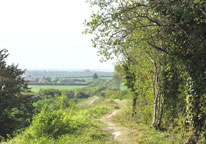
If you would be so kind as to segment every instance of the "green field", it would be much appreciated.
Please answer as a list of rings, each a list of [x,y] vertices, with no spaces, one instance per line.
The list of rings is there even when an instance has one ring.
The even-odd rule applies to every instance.
[[[122,83],[119,88],[121,89],[119,90],[127,90],[128,89],[127,86],[126,86]]]
[[[114,77],[99,77],[99,79],[110,80],[114,79],[112,78]]]
[[[52,89],[66,90],[72,90],[78,88],[82,88],[86,86],[77,86],[79,85],[74,86],[62,85],[30,85],[27,87],[31,88],[31,91],[36,92],[37,92],[41,89],[49,89],[54,88]]]

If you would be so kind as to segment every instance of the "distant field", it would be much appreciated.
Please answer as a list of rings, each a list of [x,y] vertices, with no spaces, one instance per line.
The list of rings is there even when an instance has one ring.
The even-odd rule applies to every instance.
[[[62,90],[72,90],[78,88],[82,88],[86,86],[73,86],[59,85],[30,85],[27,87],[31,88],[31,91],[36,92],[37,92],[41,89],[51,89],[52,88]]]
[[[99,77],[99,79],[112,80],[114,78],[112,77]]]
[[[120,85],[120,90],[127,90],[129,88],[123,84]]]

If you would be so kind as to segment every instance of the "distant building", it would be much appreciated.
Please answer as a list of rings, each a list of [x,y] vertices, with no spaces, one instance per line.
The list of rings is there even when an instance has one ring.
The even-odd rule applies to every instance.
[[[67,80],[61,80],[61,83],[73,83],[74,81],[70,79],[65,79]]]
[[[24,81],[28,83],[37,83],[39,81],[35,78],[24,78]]]

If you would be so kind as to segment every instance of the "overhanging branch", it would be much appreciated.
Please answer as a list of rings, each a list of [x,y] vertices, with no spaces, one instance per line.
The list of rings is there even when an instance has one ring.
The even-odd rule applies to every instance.
[[[162,49],[162,48],[152,44],[149,42],[147,42],[149,45],[158,50],[167,54],[169,54],[166,50]]]

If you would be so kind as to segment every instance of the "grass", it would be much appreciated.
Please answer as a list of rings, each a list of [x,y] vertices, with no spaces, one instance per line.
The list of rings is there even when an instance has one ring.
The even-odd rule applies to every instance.
[[[23,132],[15,137],[2,143],[3,144],[104,144],[108,142],[112,142],[112,144],[116,144],[113,140],[113,136],[109,132],[102,130],[105,125],[98,121],[94,120],[94,119],[99,117],[109,112],[109,109],[105,106],[101,106],[94,104],[95,105],[85,107],[81,109],[73,107],[63,110],[47,112],[47,110],[43,111],[34,118],[31,125]],[[53,133],[58,134],[54,138]]]
[[[128,89],[127,86],[126,86],[122,83],[120,86],[120,90],[127,90]]]
[[[31,91],[36,92],[37,92],[41,89],[49,89],[54,88],[52,89],[66,90],[72,90],[77,88],[81,88],[86,87],[81,85],[81,86],[76,85],[74,86],[60,85],[30,85],[27,87],[31,88]]]
[[[33,131],[37,129],[32,129],[31,125],[26,131],[12,139],[7,142],[2,143],[5,144],[37,144],[35,143],[42,144],[88,144],[101,144],[108,143],[115,144],[116,142],[113,138],[109,131],[101,130],[105,128],[105,125],[98,121],[93,120],[100,117],[104,115],[109,113],[118,107],[121,112],[114,117],[113,122],[121,126],[127,127],[129,131],[129,137],[134,138],[140,144],[179,144],[184,143],[178,135],[172,134],[166,131],[165,132],[157,131],[149,125],[144,124],[140,121],[138,121],[138,117],[131,118],[131,109],[128,107],[129,101],[128,99],[123,100],[115,99],[105,99],[101,98],[96,104],[88,105],[92,100],[98,98],[96,96],[86,99],[82,100],[80,104],[77,104],[73,115],[71,112],[69,109],[63,111],[61,112],[65,115],[62,120],[64,122],[66,118],[66,122],[71,119],[74,123],[65,127],[73,127],[77,129],[77,130],[73,132],[69,132],[61,135],[56,138],[51,137],[42,135],[38,136]],[[58,120],[55,127],[57,130],[58,126],[62,129],[59,125],[60,121]],[[68,119],[68,117],[72,114],[72,117]],[[42,123],[37,123],[37,126]],[[41,129],[44,125],[40,126]],[[45,116],[45,114],[42,115]]]
[[[114,79],[112,78],[114,77],[99,77],[99,79],[110,80]]]
[[[28,131],[29,129],[23,133],[10,140],[6,142],[1,143],[4,144],[103,144],[107,142],[108,141],[112,141],[112,135],[109,133],[102,130],[102,124],[100,123],[90,122],[89,120],[89,126],[84,127],[86,128],[81,128],[75,132],[74,133],[70,133],[64,134],[58,137],[59,138],[54,138],[46,136],[42,136],[36,137],[38,136],[33,135],[31,131]]]
[[[133,131],[134,131],[134,135],[136,135],[139,144],[181,144],[183,143],[183,139],[182,141],[181,136],[170,133],[167,131],[158,131],[151,127],[153,126],[142,123],[144,122],[139,121],[139,118],[137,117],[131,117],[131,109],[127,108],[125,108],[120,115],[118,115],[114,118],[114,122],[115,121],[121,125],[127,127]]]

